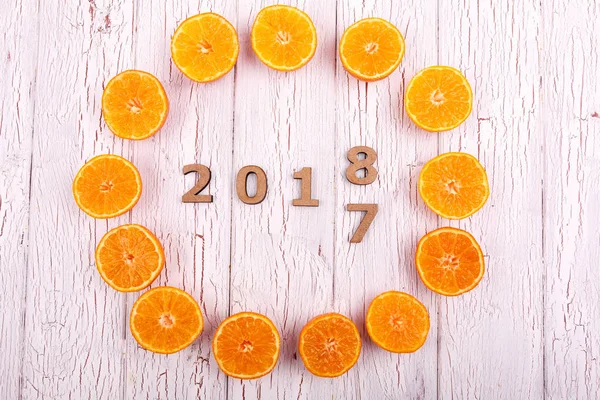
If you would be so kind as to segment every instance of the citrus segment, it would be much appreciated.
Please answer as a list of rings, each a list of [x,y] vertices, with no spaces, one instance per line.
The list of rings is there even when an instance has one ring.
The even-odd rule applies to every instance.
[[[162,271],[165,262],[165,258],[162,246],[153,233],[141,225],[132,224],[120,226],[109,231],[102,238],[95,251],[96,266],[103,279],[115,290],[126,292],[138,291],[150,285]]]
[[[294,7],[283,5],[274,5],[262,9],[258,14],[253,25],[251,35],[252,47],[257,56],[263,63],[271,68],[281,71],[291,71],[296,70],[307,64],[315,54],[317,43],[317,36],[315,27],[310,17],[302,11]]]
[[[419,242],[416,253],[416,264],[417,270],[424,284],[431,290],[443,295],[454,296],[462,294],[471,290],[478,285],[484,275],[484,257],[479,245],[472,235],[465,231],[455,228],[447,227],[438,229],[427,234]]]
[[[416,125],[428,131],[437,132],[450,130],[455,128],[465,121],[471,113],[473,98],[471,87],[464,75],[457,69],[446,66],[433,66],[422,70],[412,78],[406,89],[405,102],[405,108],[408,115]]]
[[[382,79],[388,76],[397,69],[405,53],[405,45],[403,36],[397,28],[389,22],[379,18],[367,18],[357,22],[346,29],[341,39],[339,50],[341,62],[346,70],[356,78],[367,81],[373,81]]]
[[[424,305],[414,297],[406,293],[395,291],[390,291],[381,294],[372,301],[367,312],[366,323],[368,333],[375,344],[388,351],[398,353],[408,353],[416,351],[425,343],[430,327],[429,313]]]
[[[112,155],[100,155],[89,160],[78,172],[74,180],[72,188],[75,200],[80,209],[92,217],[102,219],[109,218],[121,215],[132,209],[141,196],[142,184],[140,174],[133,164],[120,156]]]
[[[155,134],[163,125],[167,117],[169,106],[168,98],[160,81],[152,75],[146,72],[134,70],[127,70],[113,77],[105,87],[102,98],[102,108],[103,116],[109,129],[120,138],[138,140],[145,139]]]
[[[271,372],[275,367],[279,357],[280,347],[280,336],[275,326],[266,316],[249,312],[243,312],[234,315],[224,320],[217,329],[212,342],[213,354],[221,370],[228,376],[243,379],[252,379],[261,377]]]
[[[489,196],[490,191],[486,171],[476,158],[466,153],[450,152],[436,157],[425,164],[420,174],[418,188],[421,196],[428,207],[437,214],[448,219],[462,219],[472,215],[483,207]]]
[[[171,287],[156,287],[142,294],[134,304],[130,316],[130,328],[133,336],[140,346],[155,353],[168,354],[175,353],[190,345],[202,332],[204,324],[200,308],[198,304],[193,297],[184,291]]]
[[[307,369],[312,373],[321,377],[336,377],[342,375],[355,365],[359,357],[362,345],[360,336],[356,325],[348,318],[340,314],[331,313],[318,316],[309,322],[301,331],[299,341],[299,353]]]
[[[171,47],[172,58],[175,64],[185,76],[193,80],[202,83],[216,80],[228,73],[235,65],[239,52],[239,42],[236,30],[224,17],[213,13],[203,13],[188,18],[179,25],[172,38]]]

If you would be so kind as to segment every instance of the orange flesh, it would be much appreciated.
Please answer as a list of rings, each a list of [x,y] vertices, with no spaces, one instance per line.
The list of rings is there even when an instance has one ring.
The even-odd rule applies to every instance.
[[[190,295],[183,291],[172,287],[157,287],[146,292],[137,300],[132,309],[130,319],[130,325],[133,336],[142,347],[154,352],[168,354],[176,352],[190,345],[199,335],[203,329],[203,320],[200,309],[197,303]]]
[[[278,360],[280,348],[280,337],[275,327],[267,317],[253,313],[239,313],[223,321],[215,334],[213,341],[213,353],[220,368],[229,376],[244,379],[251,379],[266,375],[273,370]]]
[[[299,343],[299,351],[306,368],[315,375],[325,377],[334,377],[342,375],[355,365],[359,357],[362,344],[358,330],[353,322],[345,316],[333,313],[319,316],[308,323],[301,332]]]
[[[268,66],[275,69],[285,71],[295,70],[305,65],[313,56],[316,50],[317,42],[316,30],[312,21],[307,14],[296,8],[288,6],[278,5],[264,8],[259,12],[254,23],[251,36],[252,46],[259,59]]]
[[[142,71],[128,70],[119,74],[109,81],[103,93],[102,102],[103,115],[109,129],[116,135],[122,138],[138,140],[150,137],[162,127],[167,117],[169,105],[163,86],[157,78],[150,74]]]
[[[419,191],[426,204],[435,212],[442,217],[450,219],[461,219],[470,216],[483,207],[489,196],[489,186],[486,172],[477,159],[467,153],[445,153],[429,161],[422,169],[419,180]]]
[[[398,353],[407,353],[416,351],[423,345],[427,338],[430,326],[430,321],[428,312],[424,305],[411,295],[400,292],[392,291],[381,294],[374,299],[369,307],[366,324],[369,335],[374,342],[385,350]]]
[[[440,228],[424,236],[419,243],[416,256],[417,269],[421,278],[427,287],[438,293],[446,295],[458,295],[473,289],[482,279],[484,272],[484,258],[479,245],[470,234],[462,230],[454,228]]]
[[[360,79],[367,80],[375,80],[382,79],[388,76],[399,66],[405,51],[405,43],[402,35],[395,26],[384,20],[376,18],[368,18],[357,22],[345,31],[340,43],[340,56],[343,65],[351,74]]]
[[[142,186],[141,178],[136,168],[128,161],[121,157],[113,155],[102,155],[93,158],[81,168],[75,178],[73,185],[73,193],[78,206],[89,215],[95,218],[108,218],[121,215],[130,210],[137,202],[141,194]]]
[[[181,23],[174,34],[171,45],[172,58],[177,67],[189,78],[198,82],[208,82],[216,80],[229,72],[236,63],[239,52],[239,43],[236,30],[227,20],[218,14],[210,13],[194,15]]]
[[[470,115],[472,108],[472,91],[468,82],[462,73],[454,68],[443,66],[436,66],[427,68],[419,72],[410,82],[406,89],[405,107],[408,115],[418,126],[426,130],[437,132],[449,130],[457,127]]]
[[[96,251],[96,265],[103,279],[113,288],[120,291],[133,291],[140,290],[151,284],[163,268],[165,259],[162,247],[157,238],[147,229],[139,225],[124,225],[109,231],[102,239]]]

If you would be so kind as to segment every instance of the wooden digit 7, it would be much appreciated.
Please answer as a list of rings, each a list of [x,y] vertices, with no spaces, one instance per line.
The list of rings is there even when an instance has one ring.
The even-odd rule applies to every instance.
[[[197,182],[194,187],[182,196],[182,202],[187,203],[210,203],[214,200],[212,195],[199,195],[199,193],[207,187],[211,179],[211,172],[209,167],[199,164],[184,165],[183,171],[184,175],[192,172],[196,172],[198,176]]]
[[[352,243],[358,243],[362,242],[364,236],[369,228],[375,217],[378,212],[378,204],[347,204],[347,211],[362,211],[366,212],[358,227],[354,233],[350,241]]]
[[[347,154],[347,158],[351,163],[346,170],[346,177],[351,183],[359,185],[367,185],[372,183],[377,179],[378,172],[373,165],[377,159],[377,154],[375,150],[366,146],[357,146],[350,149]],[[356,172],[362,168],[366,171],[365,176],[361,178],[357,177]],[[358,159],[358,155],[362,153],[366,155],[366,158],[362,160]]]

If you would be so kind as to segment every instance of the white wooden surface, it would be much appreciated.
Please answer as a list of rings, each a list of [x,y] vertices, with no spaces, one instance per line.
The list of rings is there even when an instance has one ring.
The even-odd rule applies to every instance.
[[[250,48],[249,33],[255,16],[270,0],[199,1],[117,0],[63,1],[5,0],[0,15],[0,183],[0,398],[213,399],[230,398],[387,399],[596,399],[600,398],[600,210],[600,81],[600,5],[592,0],[508,1],[476,0],[288,0],[312,16],[319,35],[317,55],[304,69],[284,75],[260,64]],[[172,285],[188,290],[200,303],[206,318],[205,333],[190,348],[171,356],[154,355],[139,348],[128,331],[128,312],[137,294],[122,295],[107,287],[95,271],[93,252],[98,239],[110,228],[126,222],[142,223],[155,231],[165,247],[168,265],[153,286]],[[477,289],[456,299],[433,295],[418,279],[413,263],[415,244],[424,233],[448,224],[469,230],[480,240],[488,263],[485,277]],[[470,219],[453,224],[438,218],[425,207],[415,188],[421,166],[438,153],[463,150],[477,156],[488,170],[492,192],[488,205]],[[127,67],[153,72],[163,83],[172,103],[168,122],[157,135],[143,142],[126,142],[109,133],[101,117],[100,100],[105,81]],[[229,314],[244,310],[263,312],[274,320],[283,337],[281,362],[269,377],[247,382],[226,378],[216,367],[209,344],[217,324]],[[176,26],[189,15],[208,10],[222,14],[237,27],[242,47],[236,69],[217,82],[200,86],[183,77],[170,61],[169,40]],[[464,71],[476,93],[473,114],[458,130],[434,135],[417,129],[402,110],[405,84],[421,68],[436,64],[452,65]],[[108,221],[94,221],[79,211],[71,197],[72,178],[85,160],[102,153],[118,153],[134,161],[143,176],[144,190],[140,203],[127,215]],[[296,352],[297,334],[312,316],[329,311],[343,312],[359,324],[365,345],[357,366],[338,380],[316,378],[305,370]],[[388,19],[404,33],[408,50],[399,69],[386,80],[366,84],[349,76],[338,61],[337,44],[346,26],[368,15]],[[377,293],[393,289],[410,292],[426,304],[433,319],[425,347],[411,355],[391,355],[371,344],[364,329],[366,306]],[[351,186],[344,177],[347,149],[363,144],[378,150],[378,180],[368,187]],[[269,178],[268,196],[260,206],[242,204],[235,195],[234,176],[243,165],[261,165]],[[181,204],[180,197],[194,180],[182,175],[183,164],[206,163],[213,172],[211,205]],[[378,202],[380,211],[361,245],[348,242],[361,217],[344,209],[349,202]],[[313,167],[313,194],[321,203],[317,209],[290,206],[300,189],[291,173],[305,166]]]

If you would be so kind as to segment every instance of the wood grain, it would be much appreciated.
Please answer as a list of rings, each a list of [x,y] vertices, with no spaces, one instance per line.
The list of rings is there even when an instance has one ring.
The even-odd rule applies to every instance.
[[[539,4],[532,2],[508,3],[491,1],[466,4],[457,0],[440,2],[439,16],[453,16],[439,20],[439,64],[453,66],[464,72],[472,87],[474,95],[474,111],[466,122],[455,130],[440,135],[440,152],[463,151],[476,156],[487,170],[491,191],[487,204],[473,216],[462,221],[442,224],[459,227],[471,233],[481,245],[486,261],[486,273],[476,289],[460,297],[439,299],[439,398],[479,398],[492,399],[525,398],[538,399],[543,397],[543,336],[542,187],[542,134],[540,127],[540,75],[538,51],[540,36]]]
[[[35,84],[35,71],[37,60],[35,52],[22,52],[24,48],[37,49],[38,28],[37,21],[38,11],[37,2],[31,1],[18,2],[12,1],[4,6],[0,18],[0,30],[4,33],[0,45],[0,127],[0,268],[2,272],[0,283],[0,292],[3,300],[0,309],[0,398],[12,399],[18,398],[21,392],[21,377],[25,328],[24,322],[29,234],[29,213],[32,136],[35,110],[33,100]]]
[[[375,16],[390,20],[406,38],[406,53],[399,69],[386,79],[371,83],[360,82],[348,74],[338,60],[336,84],[337,122],[335,165],[336,207],[334,279],[335,310],[351,317],[358,326],[364,341],[363,353],[356,366],[344,378],[348,391],[340,396],[346,398],[372,398],[383,399],[406,398],[432,399],[437,397],[437,321],[432,318],[430,334],[424,346],[417,353],[401,355],[385,352],[369,340],[363,321],[370,301],[383,291],[398,290],[412,294],[425,304],[432,316],[436,315],[435,297],[419,280],[414,263],[414,256],[418,240],[426,232],[437,227],[437,219],[418,198],[416,187],[419,167],[437,154],[437,135],[421,131],[412,124],[403,109],[404,89],[410,78],[423,67],[435,63],[436,52],[424,50],[437,48],[435,35],[436,25],[435,3],[423,0],[400,2],[387,0],[383,1],[338,1],[338,39],[347,27],[362,18]],[[368,186],[352,185],[345,177],[348,149],[358,145],[372,147],[377,153],[378,179]],[[378,203],[379,213],[361,244],[350,244],[350,239],[361,218],[360,213],[344,211],[348,203]]]
[[[181,1],[170,2],[168,6],[162,1],[156,0],[151,2],[136,2],[135,67],[154,73],[164,85],[171,104],[169,117],[164,127],[152,139],[134,143],[134,161],[141,173],[147,189],[131,216],[136,221],[144,221],[147,227],[156,232],[165,249],[166,261],[165,269],[152,286],[169,285],[185,290],[199,302],[205,319],[204,331],[195,343],[178,353],[170,356],[155,355],[138,347],[128,331],[125,336],[127,347],[127,366],[125,380],[125,398],[198,398],[217,399],[226,396],[226,378],[219,370],[211,354],[211,339],[218,324],[227,316],[229,305],[230,228],[232,188],[232,150],[234,70],[216,82],[205,84],[195,83],[184,76],[170,60],[170,39],[180,22],[200,12],[214,11],[232,22],[236,21],[235,4],[231,2],[202,1],[198,4]],[[181,204],[180,197],[194,182],[194,175],[182,176],[181,171],[182,165],[198,163],[208,166],[213,174],[209,188],[214,202],[207,204]],[[138,295],[128,295],[127,312]]]
[[[600,271],[597,260],[600,256],[599,202],[600,198],[600,83],[598,75],[600,71],[600,56],[598,45],[600,34],[600,6],[598,2],[579,1],[541,3],[544,24],[542,68],[542,90],[545,95],[542,113],[544,117],[541,127],[544,151],[544,258],[546,270],[544,304],[545,309],[544,334],[545,395],[547,399],[600,399]]]

